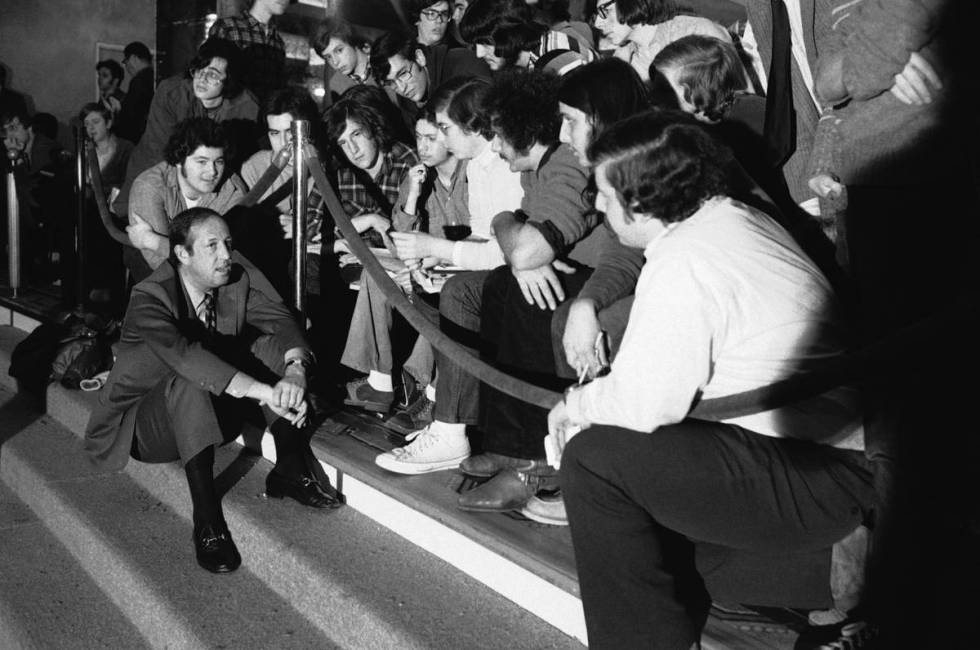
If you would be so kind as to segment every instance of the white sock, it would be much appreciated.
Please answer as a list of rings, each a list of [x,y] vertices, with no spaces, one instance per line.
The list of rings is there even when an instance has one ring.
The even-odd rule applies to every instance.
[[[443,438],[456,438],[465,439],[465,424],[459,423],[448,423],[436,420],[429,425],[430,432],[437,434]]]
[[[436,387],[432,384],[428,384],[425,389],[425,396],[430,402],[435,402],[436,396]]]
[[[368,374],[368,384],[377,391],[388,392],[393,392],[392,378],[391,375],[372,370]]]

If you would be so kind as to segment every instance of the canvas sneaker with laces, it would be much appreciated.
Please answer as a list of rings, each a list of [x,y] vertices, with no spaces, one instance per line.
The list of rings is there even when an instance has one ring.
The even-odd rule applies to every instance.
[[[422,393],[417,399],[406,408],[399,411],[383,423],[386,427],[404,435],[409,435],[428,426],[433,421],[434,409],[434,402],[429,399]]]
[[[469,456],[471,450],[466,436],[456,436],[442,435],[428,426],[406,436],[408,444],[377,456],[375,460],[377,465],[389,471],[402,474],[419,474],[454,468]]]

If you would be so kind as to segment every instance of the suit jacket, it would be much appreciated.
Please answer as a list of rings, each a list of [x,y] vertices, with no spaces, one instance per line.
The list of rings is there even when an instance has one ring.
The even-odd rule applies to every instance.
[[[217,289],[217,336],[207,335],[173,266],[169,263],[163,264],[149,277],[133,288],[118,346],[117,357],[86,430],[85,447],[96,463],[115,469],[123,467],[128,459],[135,430],[136,413],[139,402],[153,387],[175,375],[217,396],[222,394],[239,368],[217,353],[209,338],[228,339],[247,345],[252,339],[265,345],[252,347],[269,369],[282,375],[284,352],[294,348],[309,349],[304,336],[291,313],[268,280],[243,257],[234,252],[230,283]]]
[[[114,131],[121,137],[133,143],[138,143],[145,129],[148,114],[155,90],[152,66],[138,72],[130,81],[127,93],[121,102],[121,108],[114,121]]]
[[[783,166],[783,173],[794,201],[800,203],[814,196],[808,186],[810,153],[819,116],[819,111],[804,83],[794,57],[791,61],[792,92],[796,119],[796,150]],[[803,27],[804,42],[811,71],[816,72],[816,61],[819,54],[818,46],[830,29],[830,10],[833,4],[832,0],[799,0]],[[747,17],[757,41],[759,54],[767,76],[771,68],[772,48],[772,17],[770,0],[735,0],[746,7]]]

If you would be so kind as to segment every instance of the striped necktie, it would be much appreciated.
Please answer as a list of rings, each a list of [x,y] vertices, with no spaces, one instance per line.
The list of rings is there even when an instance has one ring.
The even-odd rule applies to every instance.
[[[205,293],[202,303],[204,315],[204,321],[208,331],[212,333],[216,332],[216,323],[217,321],[214,294],[211,292]]]

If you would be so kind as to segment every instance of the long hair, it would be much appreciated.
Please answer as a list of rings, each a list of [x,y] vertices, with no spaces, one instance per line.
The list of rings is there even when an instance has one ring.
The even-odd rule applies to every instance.
[[[709,120],[715,122],[722,120],[730,109],[738,92],[747,89],[747,80],[744,68],[734,45],[716,38],[700,35],[688,35],[669,44],[657,54],[650,67],[651,80],[663,71],[673,69],[677,71],[676,81],[684,88],[684,98]]]
[[[593,138],[613,124],[625,118],[648,109],[649,105],[647,90],[637,72],[627,63],[617,58],[609,58],[596,61],[574,69],[561,78],[558,90],[558,100],[562,103],[581,111],[589,118],[593,131]]]
[[[186,74],[188,78],[193,78],[198,71],[206,68],[214,57],[223,58],[227,63],[226,76],[222,89],[222,96],[226,98],[236,97],[245,89],[241,83],[242,71],[241,52],[237,45],[231,41],[215,37],[210,37],[199,48],[197,53],[188,66]]]
[[[494,137],[489,115],[485,109],[487,94],[491,85],[485,79],[473,77],[455,77],[440,85],[434,92],[428,103],[435,112],[445,111],[450,119],[462,129],[470,133],[478,133],[489,141]]]

